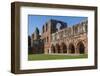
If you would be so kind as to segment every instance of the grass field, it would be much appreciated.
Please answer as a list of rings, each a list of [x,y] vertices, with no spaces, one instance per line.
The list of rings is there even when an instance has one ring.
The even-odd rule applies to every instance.
[[[55,54],[57,55],[54,55],[50,54],[52,55],[48,54],[29,54],[28,57],[29,62],[31,60],[50,60],[63,59],[74,59],[85,58],[89,57],[85,54],[77,55],[59,55]]]

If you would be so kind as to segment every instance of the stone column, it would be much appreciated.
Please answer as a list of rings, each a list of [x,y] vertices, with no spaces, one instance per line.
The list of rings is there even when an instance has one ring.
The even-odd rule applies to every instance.
[[[75,47],[75,54],[79,54],[79,51],[77,47]]]
[[[88,48],[86,46],[84,50],[86,55],[87,53],[88,55]]]
[[[50,47],[49,50],[49,54],[53,53],[52,52]]]
[[[68,47],[67,48],[67,54],[70,54],[70,51]]]
[[[60,53],[63,53],[63,47],[61,45],[60,49]]]

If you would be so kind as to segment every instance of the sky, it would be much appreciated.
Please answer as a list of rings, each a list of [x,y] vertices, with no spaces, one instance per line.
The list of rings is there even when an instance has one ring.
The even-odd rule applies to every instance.
[[[30,35],[30,37],[35,30],[37,26],[40,32],[42,32],[42,27],[45,23],[51,19],[54,19],[62,21],[66,23],[67,23],[68,27],[72,26],[79,23],[80,22],[88,18],[86,17],[81,17],[77,16],[79,17],[73,16],[54,16],[50,15],[52,16],[46,15],[28,15],[28,35]]]

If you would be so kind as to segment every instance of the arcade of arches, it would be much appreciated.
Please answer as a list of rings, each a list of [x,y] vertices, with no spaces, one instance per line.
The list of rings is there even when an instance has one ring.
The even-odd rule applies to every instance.
[[[53,45],[52,43],[51,48],[51,53],[62,53],[75,54],[75,53],[80,54],[85,54],[85,48],[86,50],[84,43],[82,41],[78,42],[76,45],[73,43],[68,44],[70,45],[66,45],[66,43],[64,43],[64,42],[60,44],[56,43],[56,45]]]

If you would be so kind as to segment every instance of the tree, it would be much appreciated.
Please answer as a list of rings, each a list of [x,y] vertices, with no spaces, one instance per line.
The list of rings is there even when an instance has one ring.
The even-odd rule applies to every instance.
[[[35,31],[37,35],[38,34],[39,36],[39,30],[37,26]]]
[[[28,36],[28,46],[31,46],[31,38],[32,37]]]
[[[32,54],[31,42],[31,38],[32,37],[28,36],[28,53],[31,54]]]

